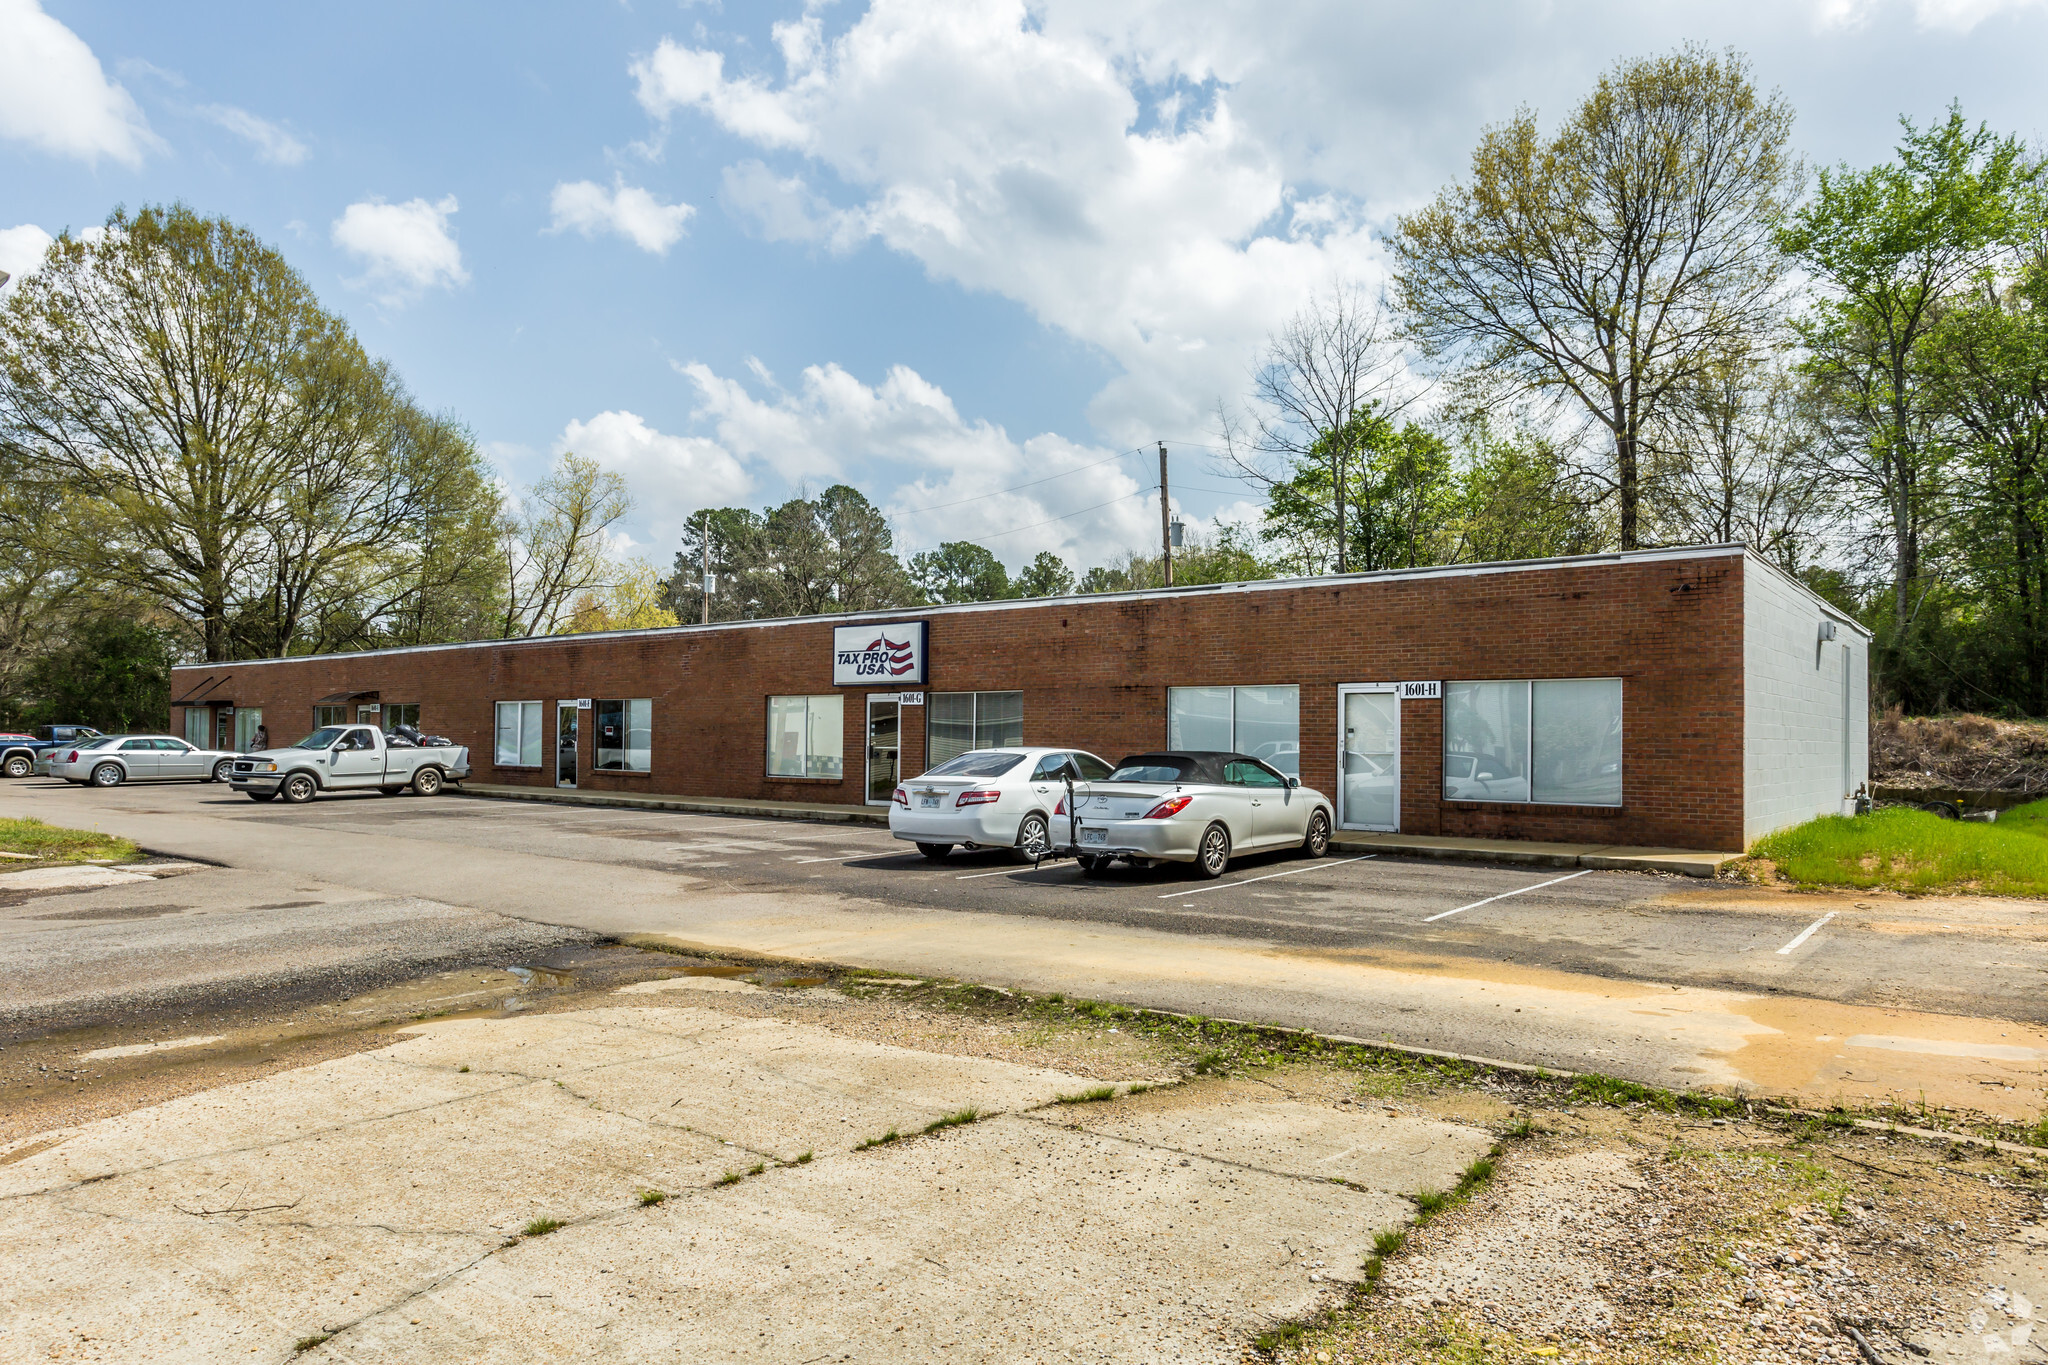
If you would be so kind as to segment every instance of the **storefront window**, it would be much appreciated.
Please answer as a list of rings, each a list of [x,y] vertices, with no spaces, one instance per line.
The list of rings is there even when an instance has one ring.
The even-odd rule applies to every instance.
[[[967,693],[931,693],[927,699],[927,739],[926,772],[967,751],[1019,746],[1023,744],[1023,693],[1019,691]]]
[[[1621,802],[1621,719],[1622,685],[1619,679],[1556,680],[1449,683],[1444,687],[1444,794],[1446,799],[1497,802],[1619,806]]]
[[[496,703],[494,765],[502,767],[540,767],[543,749],[543,704],[539,701],[514,701]]]
[[[313,725],[316,730],[330,727],[341,726],[348,724],[347,708],[342,705],[315,705],[313,709]]]
[[[1299,776],[1299,687],[1291,686],[1168,688],[1168,748],[1181,751],[1200,750],[1239,752],[1263,760],[1285,775]]]
[[[241,707],[235,711],[234,751],[245,753],[255,749],[255,733],[263,725],[261,708]]]
[[[596,766],[597,770],[647,772],[651,767],[651,699],[596,700],[595,713],[597,727]]]
[[[768,702],[767,773],[773,777],[843,780],[844,698],[835,695],[769,697]]]
[[[202,708],[187,708],[184,712],[184,733],[186,741],[195,747],[208,748],[209,711]]]
[[[387,733],[402,725],[407,725],[417,729],[419,725],[420,708],[418,704],[384,704],[382,712],[382,727]]]

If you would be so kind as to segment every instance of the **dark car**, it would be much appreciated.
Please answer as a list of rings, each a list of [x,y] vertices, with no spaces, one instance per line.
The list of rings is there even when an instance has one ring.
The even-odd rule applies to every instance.
[[[31,774],[39,757],[46,751],[58,746],[101,736],[102,731],[79,723],[41,726],[33,739],[10,735],[0,738],[0,772],[11,778],[23,778]]]

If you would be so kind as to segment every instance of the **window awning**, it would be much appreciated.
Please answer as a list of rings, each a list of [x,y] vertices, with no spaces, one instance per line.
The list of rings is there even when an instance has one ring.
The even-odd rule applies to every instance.
[[[223,696],[210,696],[206,695],[211,689],[220,686],[228,681],[227,675],[209,675],[182,699],[173,700],[169,705],[176,706],[233,706],[232,701]]]
[[[354,702],[374,702],[380,700],[380,692],[376,690],[368,691],[346,691],[329,694],[316,699],[314,705],[330,705]]]

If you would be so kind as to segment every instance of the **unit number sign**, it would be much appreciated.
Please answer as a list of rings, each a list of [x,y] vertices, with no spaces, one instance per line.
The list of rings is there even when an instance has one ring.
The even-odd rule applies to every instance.
[[[1437,681],[1412,681],[1399,683],[1398,697],[1403,700],[1432,700],[1441,698],[1441,683]]]

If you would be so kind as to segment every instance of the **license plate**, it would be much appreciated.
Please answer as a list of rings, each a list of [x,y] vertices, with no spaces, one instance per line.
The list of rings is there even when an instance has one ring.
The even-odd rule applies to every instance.
[[[1081,832],[1081,843],[1086,844],[1106,844],[1106,830],[1085,828]]]
[[[941,798],[936,795],[922,795],[919,799],[919,806],[923,809],[939,809],[941,804]]]

